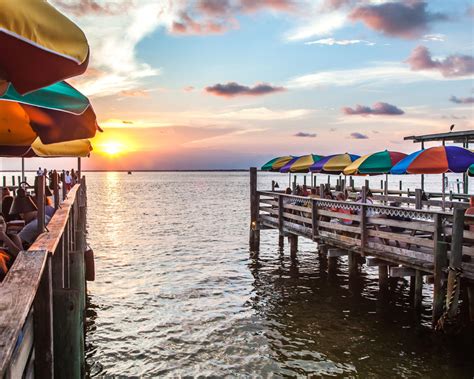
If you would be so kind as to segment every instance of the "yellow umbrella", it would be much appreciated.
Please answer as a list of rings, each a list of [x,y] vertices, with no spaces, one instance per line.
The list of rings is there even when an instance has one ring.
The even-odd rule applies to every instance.
[[[76,75],[82,74],[87,68],[89,57],[89,47],[85,36],[81,29],[46,1],[42,0],[0,0],[0,88],[6,89],[5,82],[11,82],[17,91],[21,94],[27,93]]]

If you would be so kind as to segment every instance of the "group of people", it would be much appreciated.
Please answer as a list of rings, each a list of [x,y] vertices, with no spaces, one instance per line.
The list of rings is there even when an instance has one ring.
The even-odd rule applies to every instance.
[[[65,185],[68,192],[78,181],[79,177],[74,169],[69,170],[62,170],[59,176],[61,180]],[[49,186],[52,190],[53,184],[53,178],[56,173],[57,175],[57,170],[49,170],[49,172],[46,168],[42,169],[43,168],[39,167],[36,173],[37,176],[45,176],[49,182]]]
[[[0,210],[0,281],[2,281],[18,254],[22,250],[27,250],[33,243],[39,235],[38,224],[38,201],[37,194],[30,195],[26,189],[21,187],[14,191],[7,187],[3,187],[1,193]],[[49,223],[55,212],[51,195],[51,191],[46,191],[44,205],[45,203],[45,226]],[[64,183],[70,188],[77,179],[74,172],[65,171]],[[54,171],[43,170],[40,168],[37,173],[45,176],[49,178],[52,186],[52,178]],[[69,176],[70,180],[66,180]]]

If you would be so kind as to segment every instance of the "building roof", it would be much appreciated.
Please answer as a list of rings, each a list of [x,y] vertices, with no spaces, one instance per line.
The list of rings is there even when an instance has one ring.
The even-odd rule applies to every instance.
[[[413,140],[414,143],[417,143],[431,141],[441,141],[457,143],[474,142],[474,130],[468,130],[464,131],[460,131],[443,133],[431,134],[415,136],[410,136],[404,137],[404,140]]]

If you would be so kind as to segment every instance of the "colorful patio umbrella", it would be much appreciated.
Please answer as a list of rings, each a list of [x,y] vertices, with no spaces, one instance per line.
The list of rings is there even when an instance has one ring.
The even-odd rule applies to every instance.
[[[305,155],[300,157],[296,157],[291,160],[285,165],[280,169],[280,172],[285,173],[289,172],[294,173],[305,173],[309,172],[309,168],[316,162],[317,162],[323,158],[323,156],[312,154],[308,154],[310,155]]]
[[[442,174],[442,208],[445,209],[445,197],[446,187],[445,174],[448,172],[459,173],[463,173],[468,169],[470,165],[474,164],[474,153],[469,150],[455,146],[438,146],[420,150],[409,155],[392,168],[391,173],[394,174]]]
[[[345,168],[361,156],[345,153],[343,154],[336,154],[327,156],[315,163],[310,167],[310,171],[315,173],[319,173],[338,174],[342,173]]]
[[[24,158],[37,157],[88,157],[93,149],[90,141],[86,139],[84,140],[78,140],[44,145],[38,137],[30,146],[24,147],[20,147],[0,148],[0,157],[20,157]]]
[[[468,168],[467,173],[467,175],[473,177],[474,177],[474,164],[473,164]]]
[[[263,171],[278,171],[287,163],[294,157],[290,156],[281,156],[283,157],[278,157],[274,158],[261,167],[262,172]]]
[[[5,89],[5,82],[11,82],[21,95],[83,73],[87,68],[89,57],[89,47],[85,36],[81,29],[46,1],[40,0],[29,0],[15,1],[1,0],[0,5],[0,94],[2,86]]]
[[[38,136],[43,144],[48,144],[83,139],[92,138],[99,129],[96,120],[96,116],[88,99],[78,91],[65,82],[60,82],[22,96],[10,85],[4,95],[0,97],[0,144],[0,148],[8,146],[30,146]]]
[[[466,172],[471,164],[474,164],[474,153],[464,148],[456,146],[438,146],[420,150],[409,155],[397,163],[391,170],[391,174],[443,174],[449,172],[458,173],[462,173]]]
[[[393,166],[406,156],[404,153],[384,150],[376,153],[366,155],[359,158],[349,165],[342,171],[346,175],[369,175],[388,174]]]

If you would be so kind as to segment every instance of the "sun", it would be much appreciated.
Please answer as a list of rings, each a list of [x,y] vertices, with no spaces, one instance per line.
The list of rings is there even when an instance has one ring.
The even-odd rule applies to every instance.
[[[126,150],[126,145],[125,147],[122,143],[115,141],[111,141],[103,143],[99,147],[101,152],[102,152],[110,156],[116,156],[125,152]]]

